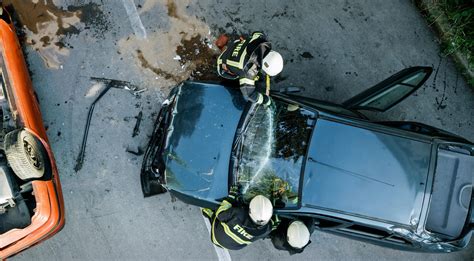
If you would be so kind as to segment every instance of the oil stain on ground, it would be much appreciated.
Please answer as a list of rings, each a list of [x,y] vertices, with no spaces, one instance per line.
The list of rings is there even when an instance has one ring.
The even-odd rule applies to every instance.
[[[47,67],[58,69],[62,63],[62,58],[69,55],[69,47],[64,41],[66,36],[77,34],[86,29],[93,29],[96,36],[103,35],[102,33],[108,29],[108,23],[103,13],[97,4],[91,3],[81,6],[70,6],[65,9],[56,6],[52,0],[4,0],[3,4],[8,10],[12,10],[12,15],[21,34],[23,42],[29,45],[38,52],[40,56],[44,61]]]

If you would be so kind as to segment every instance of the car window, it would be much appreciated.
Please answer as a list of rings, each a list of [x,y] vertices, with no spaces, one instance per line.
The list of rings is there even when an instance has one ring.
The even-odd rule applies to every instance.
[[[301,171],[310,136],[315,120],[315,114],[297,106],[275,99],[270,107],[259,106],[250,121],[247,130],[243,136],[242,146],[236,176],[244,201],[248,202],[257,194],[266,196],[272,200],[276,208],[296,207],[299,202],[298,194]]]
[[[369,107],[376,108],[380,110],[383,110],[388,107],[394,102],[392,101],[400,98],[398,97],[403,97],[412,91],[413,91],[413,87],[411,86],[406,85],[402,84],[397,84],[392,87],[377,95],[360,104],[361,107]]]
[[[407,68],[395,74],[374,86],[360,93],[341,104],[348,109],[359,110],[369,110],[383,112],[389,109],[397,104],[421,87],[428,78],[432,71],[432,67],[422,67],[419,66]]]
[[[410,85],[413,87],[416,87],[426,76],[426,74],[424,73],[418,73],[410,77],[405,80],[402,81],[403,84]]]
[[[351,117],[361,118],[365,118],[366,117],[360,114],[362,113],[352,111],[343,107],[339,105],[335,104],[306,97],[295,95],[287,95],[294,99],[302,103],[307,105],[316,107],[316,108],[324,111],[328,111],[334,113]]]

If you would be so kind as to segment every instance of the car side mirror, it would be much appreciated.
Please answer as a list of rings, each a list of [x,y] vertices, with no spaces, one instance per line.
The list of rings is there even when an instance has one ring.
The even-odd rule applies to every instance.
[[[292,86],[287,86],[289,87],[284,87],[279,90],[280,93],[288,94],[289,93],[296,93],[303,92],[305,90],[304,87]]]

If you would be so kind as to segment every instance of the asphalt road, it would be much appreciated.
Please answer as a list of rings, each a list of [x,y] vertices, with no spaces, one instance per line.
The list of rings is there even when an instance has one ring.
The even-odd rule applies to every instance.
[[[468,87],[450,59],[442,56],[434,34],[411,1],[364,1],[358,4],[351,1],[218,1],[112,0],[92,1],[70,0],[39,1],[36,11],[31,10],[30,0],[16,4],[25,25],[25,52],[61,177],[66,207],[66,226],[58,235],[16,256],[12,260],[30,260],[109,259],[214,260],[219,257],[209,239],[208,231],[198,208],[184,204],[165,195],[144,199],[140,190],[139,173],[142,158],[125,151],[146,147],[154,120],[162,102],[172,86],[191,75],[196,78],[205,73],[213,51],[207,47],[206,38],[211,40],[221,32],[240,34],[260,30],[267,32],[276,50],[280,50],[286,61],[284,72],[276,79],[273,88],[290,85],[305,86],[305,95],[335,102],[341,102],[408,66],[421,65],[433,66],[435,71],[423,88],[387,113],[372,115],[378,119],[414,120],[440,127],[474,141],[474,91]],[[274,249],[268,240],[255,243],[244,250],[230,253],[232,260],[273,260],[277,259],[328,260],[474,260],[474,244],[462,252],[447,254],[427,254],[396,251],[327,234],[315,232],[312,237],[312,243],[303,254],[292,256]],[[91,81],[89,77],[102,77],[125,80],[147,89],[137,98],[125,90],[113,89],[96,106],[91,126],[84,165],[80,171],[74,172],[75,160],[79,151],[88,107],[102,86]],[[144,114],[138,137],[132,137],[136,117],[141,110]],[[39,19],[41,12],[49,14]]]

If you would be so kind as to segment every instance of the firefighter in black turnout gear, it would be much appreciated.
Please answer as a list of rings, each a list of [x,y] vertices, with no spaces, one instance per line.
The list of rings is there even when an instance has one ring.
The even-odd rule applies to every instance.
[[[223,35],[216,41],[216,45],[223,51],[217,61],[217,71],[220,76],[224,78],[234,80],[239,79],[240,89],[245,99],[255,103],[269,105],[271,101],[268,94],[258,92],[255,87],[255,83],[264,76],[275,76],[281,72],[283,68],[283,57],[277,52],[271,50],[271,44],[267,40],[265,35],[261,32],[254,32],[249,38],[245,39],[243,37],[230,43],[226,46],[228,40],[227,36]],[[221,37],[225,37],[224,41]]]
[[[236,199],[237,195],[237,189],[233,187],[228,198],[222,201],[218,209],[214,212],[210,209],[202,209],[203,214],[210,219],[211,225],[211,241],[216,245],[222,248],[233,250],[238,250],[243,248],[256,240],[265,238],[270,234],[272,227],[270,220],[273,214],[273,207],[269,199],[261,195],[255,196],[250,202],[248,208],[239,204]]]
[[[291,219],[285,218],[281,219],[281,222],[277,228],[270,235],[271,240],[273,244],[276,249],[288,251],[290,255],[302,253],[307,246],[311,243],[310,237],[314,230],[315,224],[315,220],[310,217],[301,217],[298,219]]]

